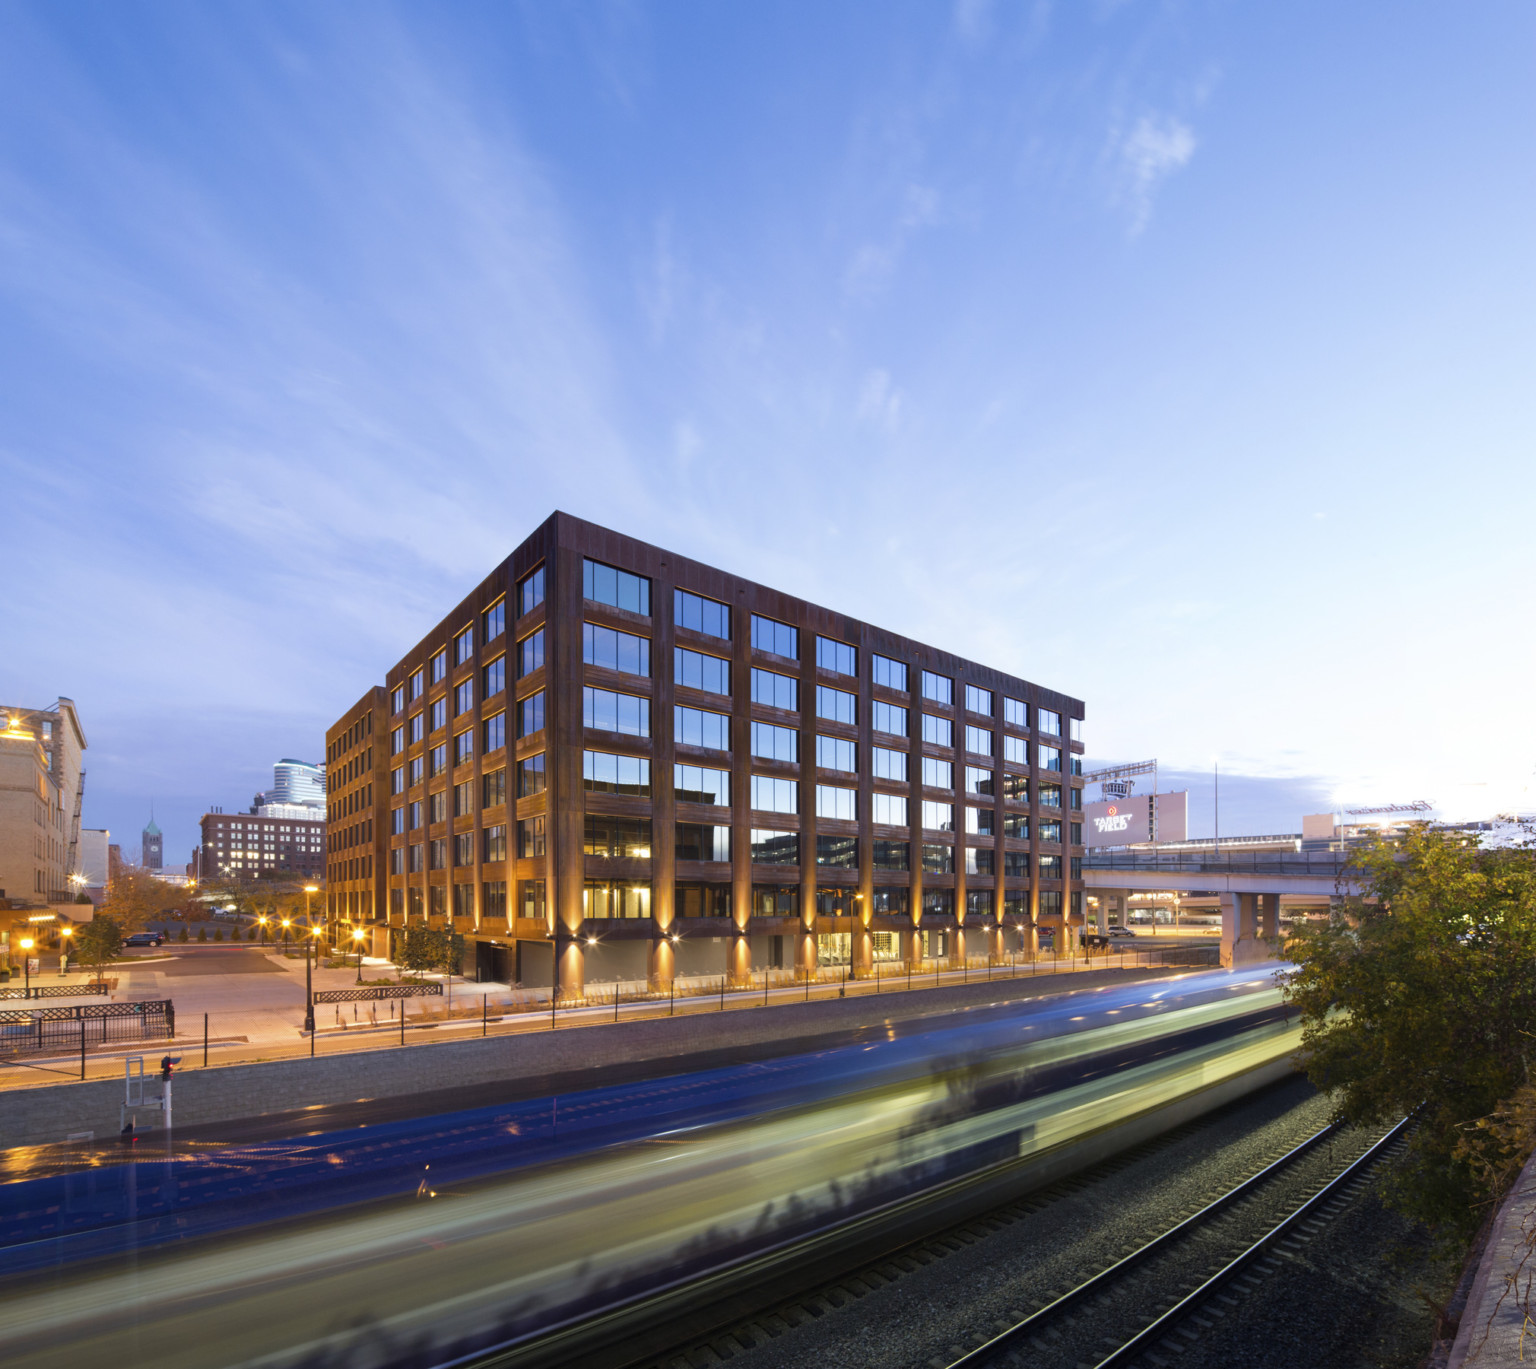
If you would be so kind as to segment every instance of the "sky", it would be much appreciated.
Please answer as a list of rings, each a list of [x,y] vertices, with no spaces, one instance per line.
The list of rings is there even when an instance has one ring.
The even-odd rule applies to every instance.
[[[1299,831],[1301,813],[1426,798],[1449,818],[1536,807],[1529,577],[1536,427],[1536,281],[1532,269],[1536,9],[1522,1],[1243,4],[1211,0],[710,3],[116,3],[0,4],[0,525],[11,591],[0,600],[0,703],[75,699],[88,740],[85,820],[133,850],[152,802],[172,862],[186,859],[208,806],[245,807],[281,757],[320,758],[325,728],[556,507],[1084,699],[1089,763],[1152,759],[1190,791],[1191,831],[1210,833],[1213,766],[1222,769],[1222,833]]]

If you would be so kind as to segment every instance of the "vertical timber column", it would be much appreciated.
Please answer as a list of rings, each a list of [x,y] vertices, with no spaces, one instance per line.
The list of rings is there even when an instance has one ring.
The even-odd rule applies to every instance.
[[[816,629],[803,619],[797,625],[799,652],[799,699],[801,724],[799,749],[800,883],[800,930],[797,940],[797,969],[800,980],[815,978],[818,966],[817,921],[817,889],[815,856],[816,834],[815,802],[817,771],[816,738]]]
[[[916,661],[909,661],[907,682],[908,732],[907,744],[908,768],[909,916],[910,928],[901,933],[900,953],[909,969],[914,970],[920,966],[922,955],[921,921],[924,891],[922,804],[922,724],[921,665]]]
[[[753,913],[750,833],[751,679],[751,625],[745,590],[738,590],[731,608],[731,716],[732,746],[730,767],[731,779],[731,844],[732,878],[731,915],[736,928],[744,934],[748,931]],[[750,974],[750,942],[747,971]]]
[[[959,968],[966,963],[966,928],[965,921],[967,888],[966,855],[969,837],[967,819],[970,797],[967,781],[965,683],[959,671],[951,671],[952,683],[951,711],[954,749],[952,757],[954,790],[953,873],[953,928],[947,949],[951,968]]]
[[[669,937],[676,929],[676,883],[675,879],[676,819],[674,776],[674,580],[668,559],[660,559],[651,578],[651,853],[651,903],[652,923],[647,965],[647,986],[657,990],[669,986],[676,958]]]
[[[1029,815],[1029,937],[1031,958],[1038,957],[1040,946],[1041,917],[1040,904],[1040,847],[1039,826],[1040,822],[1038,754],[1039,722],[1039,704],[1033,696],[1029,702],[1029,720],[1031,724],[1027,734],[1026,750]],[[1054,948],[1059,954],[1061,941],[1057,940]]]
[[[583,919],[584,879],[583,830],[584,818],[582,684],[582,629],[584,610],[581,548],[561,542],[568,525],[556,518],[554,543],[547,554],[546,595],[546,722],[548,746],[546,769],[550,886],[545,893],[553,913],[557,954],[555,982],[562,1002],[581,1001],[584,996],[584,952],[579,938]]]
[[[853,925],[849,975],[857,979],[870,978],[874,970],[871,922],[873,913],[873,793],[872,662],[867,632],[861,630],[859,638],[854,644],[856,652],[857,688],[856,815],[858,822],[858,885],[853,910],[856,919]]]

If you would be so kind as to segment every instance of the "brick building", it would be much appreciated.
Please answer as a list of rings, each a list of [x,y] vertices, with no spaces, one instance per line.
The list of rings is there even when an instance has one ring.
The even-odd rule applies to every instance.
[[[660,987],[676,973],[729,973],[737,981],[763,966],[806,972],[829,963],[869,975],[875,963],[1002,953],[1081,919],[1081,701],[556,512],[327,732],[331,912],[373,920],[377,929],[448,920],[474,944],[466,973],[559,987],[576,998],[589,980],[647,978]]]
[[[194,854],[193,876],[198,879],[241,881],[265,880],[310,881],[324,877],[326,823],[318,818],[312,820],[247,813],[210,812],[200,819],[201,842]]]

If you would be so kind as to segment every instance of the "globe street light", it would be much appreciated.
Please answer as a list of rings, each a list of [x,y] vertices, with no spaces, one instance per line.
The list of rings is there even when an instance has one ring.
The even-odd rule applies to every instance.
[[[33,937],[23,937],[18,941],[23,952],[25,984],[25,998],[30,1000],[30,952],[35,944]]]
[[[304,1029],[312,1038],[315,1031],[314,1006],[312,983],[312,951],[316,933],[315,929],[310,927],[310,934],[305,940],[306,984],[306,1009]]]
[[[356,946],[357,956],[357,983],[362,984],[361,971],[361,963],[363,951],[362,944],[366,934],[362,928],[354,928],[352,935]]]

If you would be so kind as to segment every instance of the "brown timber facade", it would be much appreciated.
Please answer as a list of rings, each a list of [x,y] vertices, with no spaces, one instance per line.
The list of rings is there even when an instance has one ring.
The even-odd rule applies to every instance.
[[[830,963],[866,976],[878,960],[904,962],[1032,949],[1042,932],[1062,939],[1082,922],[1080,701],[558,512],[553,515],[328,732],[328,777],[356,753],[337,744],[346,735],[372,758],[334,799],[367,806],[374,836],[367,848],[347,848],[349,878],[329,882],[332,915],[388,928],[449,922],[469,940],[464,972],[484,978],[560,987],[562,999],[580,999],[589,981],[646,979],[663,988],[675,974],[728,974],[739,982],[763,967],[808,974]],[[359,812],[333,810],[332,826],[357,824]],[[343,796],[368,784],[372,802]]]

